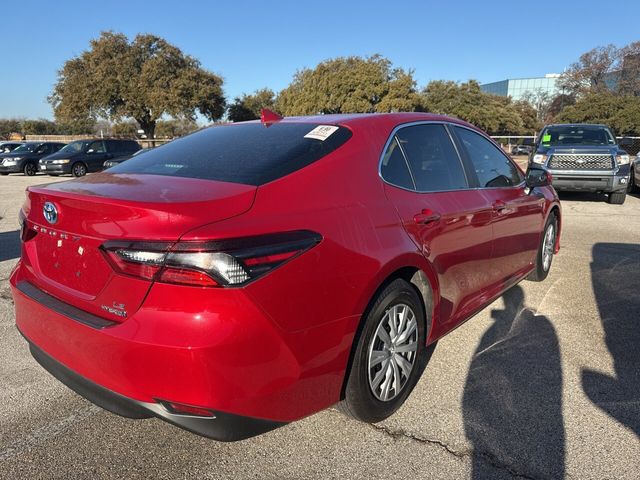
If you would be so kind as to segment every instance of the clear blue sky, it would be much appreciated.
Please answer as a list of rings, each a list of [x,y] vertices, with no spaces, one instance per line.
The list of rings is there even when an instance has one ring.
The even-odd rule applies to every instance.
[[[38,1],[5,1],[0,13],[3,59],[0,77],[0,117],[52,118],[52,110],[45,100],[56,80],[56,72],[66,60],[81,53],[101,31],[112,29],[132,37],[141,32],[159,35],[199,59],[204,67],[223,76],[225,93],[228,98],[263,87],[279,90],[287,85],[297,69],[314,66],[322,60],[336,56],[382,54],[399,66],[414,69],[419,87],[434,79],[466,80],[474,78],[482,82],[560,72],[582,53],[596,46],[612,43],[618,47],[639,39],[640,2],[636,0],[521,2],[516,0],[486,1],[363,1],[335,0],[297,1],[282,0],[188,1]]]

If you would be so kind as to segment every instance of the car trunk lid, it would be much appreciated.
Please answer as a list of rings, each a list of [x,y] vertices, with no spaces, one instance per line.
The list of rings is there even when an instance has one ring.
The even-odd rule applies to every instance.
[[[101,246],[108,240],[144,240],[174,242],[185,232],[199,226],[237,216],[249,210],[253,203],[256,187],[217,181],[149,175],[132,175],[101,173],[77,180],[29,188],[25,208],[29,227],[36,233],[25,245],[24,254],[26,265],[31,274],[33,283],[48,293],[79,308],[115,321],[122,321],[138,310],[152,282],[115,273],[102,251]]]

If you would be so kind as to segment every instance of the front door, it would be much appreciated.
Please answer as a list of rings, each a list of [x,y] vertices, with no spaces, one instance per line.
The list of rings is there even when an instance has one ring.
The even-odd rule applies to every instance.
[[[524,183],[524,176],[510,158],[499,148],[483,136],[469,129],[455,126],[453,129],[465,154],[472,165],[480,187],[493,211],[493,241],[491,270],[496,290],[502,290],[506,284],[514,280],[530,269],[538,249],[544,218],[544,198],[534,192],[529,192]]]

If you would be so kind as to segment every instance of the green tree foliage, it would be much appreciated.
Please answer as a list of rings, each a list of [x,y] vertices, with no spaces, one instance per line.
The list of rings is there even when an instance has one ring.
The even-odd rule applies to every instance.
[[[565,107],[555,120],[560,123],[599,123],[606,124],[613,128],[618,135],[640,135],[640,97],[615,95],[611,93],[592,93],[581,98],[573,105]]]
[[[0,119],[0,139],[4,139],[8,138],[11,133],[21,133],[21,121],[16,119]]]
[[[284,115],[298,115],[371,112],[410,111],[418,109],[420,105],[413,78],[413,72],[393,67],[389,60],[379,55],[368,57],[341,57],[324,61],[312,69],[304,69],[297,72],[291,84],[279,94],[276,105],[277,110]]]
[[[528,102],[512,102],[510,98],[493,95],[482,92],[477,81],[473,80],[463,83],[458,83],[451,81],[431,81],[421,93],[423,108],[429,112],[454,116],[469,122],[492,134],[529,134],[540,127],[535,110]]]
[[[112,32],[103,32],[99,38],[90,42],[90,48],[78,56],[67,61],[59,72],[57,82],[49,99],[58,120],[76,122],[90,119],[107,118],[112,121],[118,121],[124,118],[134,118],[149,138],[153,138],[157,121],[164,115],[194,118],[198,111],[212,121],[220,118],[224,112],[225,102],[222,90],[223,80],[218,76],[203,69],[198,61],[163,39],[153,35],[138,35],[130,42],[125,35]]]
[[[139,128],[137,123],[133,121],[125,121],[123,122],[119,122],[111,125],[111,131],[113,135],[121,137],[129,137],[134,138],[137,136],[137,132]],[[157,132],[157,126],[156,129]]]
[[[54,135],[59,133],[59,129],[57,125],[53,122],[49,120],[43,119],[38,119],[36,120],[26,120],[22,121],[20,127],[20,131],[25,135]]]
[[[233,103],[229,106],[228,115],[230,121],[236,122],[259,119],[260,115],[262,109],[266,108],[271,110],[275,109],[276,97],[275,93],[271,89],[265,88],[257,91],[250,95],[244,94],[240,97],[236,97]]]
[[[199,128],[196,122],[191,119],[173,119],[169,120],[163,120],[159,121],[156,130],[157,137],[166,138],[174,138],[186,135],[195,131]]]
[[[595,93],[604,93],[609,92],[624,95],[640,95],[640,40],[620,48],[610,45],[597,47],[581,55],[577,62],[573,63],[562,75],[559,81],[559,85],[566,93],[579,96]]]

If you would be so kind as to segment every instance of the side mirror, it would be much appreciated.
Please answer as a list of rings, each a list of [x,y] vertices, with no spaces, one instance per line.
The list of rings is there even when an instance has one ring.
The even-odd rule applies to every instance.
[[[552,174],[545,169],[536,167],[530,167],[526,173],[526,186],[530,188],[549,186],[552,182]]]
[[[628,137],[623,137],[619,142],[619,146],[624,146],[624,147],[628,146],[632,146],[634,142],[632,141],[634,140]]]
[[[85,153],[90,154],[91,154],[95,152],[94,149],[90,149]]]

